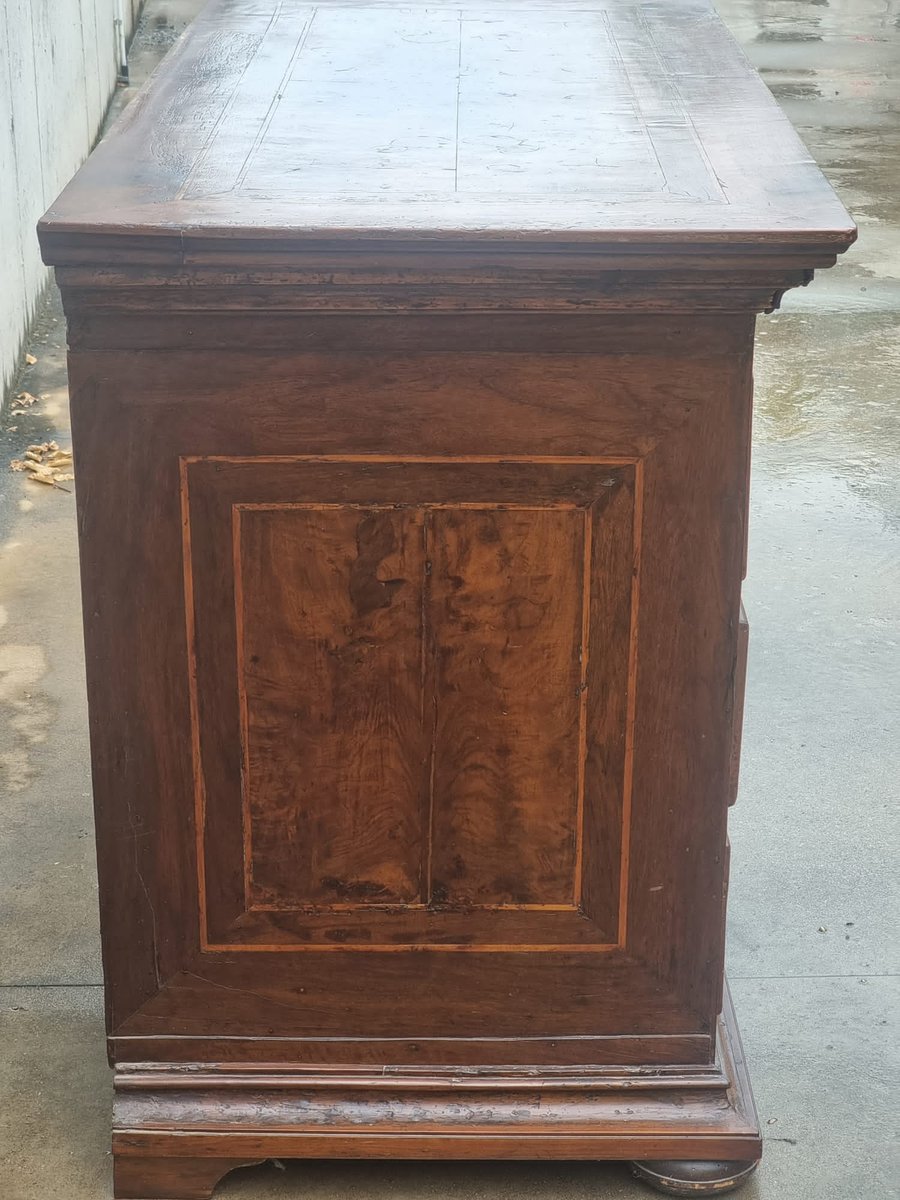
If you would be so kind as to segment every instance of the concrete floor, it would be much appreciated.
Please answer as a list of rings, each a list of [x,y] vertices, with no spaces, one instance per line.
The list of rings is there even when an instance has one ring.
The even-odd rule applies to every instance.
[[[760,320],[750,568],[744,595],[753,630],[741,786],[734,817],[729,956],[730,974],[766,1137],[764,1166],[742,1195],[748,1200],[881,1200],[900,1194],[889,1088],[897,1073],[897,904],[889,863],[897,842],[896,803],[900,764],[900,471],[900,5],[893,0],[720,0],[720,8],[860,224],[861,240],[836,269],[787,297],[782,313]],[[0,777],[5,788],[0,848],[0,1147],[1,1200],[99,1200],[110,1195],[109,1131],[110,1083],[105,1061],[72,494],[38,487],[0,468]],[[647,1196],[619,1164],[310,1164],[260,1167],[228,1177],[217,1194],[229,1200],[388,1200],[574,1200]],[[32,343],[38,363],[24,371],[20,387],[43,397],[26,416],[9,417],[0,435],[0,463],[45,436],[68,444],[62,319],[52,297]],[[142,77],[200,0],[149,0],[133,72]]]

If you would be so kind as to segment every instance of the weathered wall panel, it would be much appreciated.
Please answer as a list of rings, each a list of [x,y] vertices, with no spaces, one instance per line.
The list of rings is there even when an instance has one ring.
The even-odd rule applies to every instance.
[[[97,134],[117,77],[115,18],[121,16],[128,36],[138,3],[112,0],[0,0],[0,398],[4,397],[21,360],[22,342],[49,273],[41,262],[34,224],[87,154]]]

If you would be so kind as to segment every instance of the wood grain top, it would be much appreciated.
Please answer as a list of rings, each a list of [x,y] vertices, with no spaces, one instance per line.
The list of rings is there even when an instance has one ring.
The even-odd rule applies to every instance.
[[[744,244],[748,249],[807,246],[839,253],[855,236],[852,222],[788,122],[709,5],[700,0],[584,0],[551,4],[522,0],[465,0],[456,4],[280,0],[213,0],[40,224],[46,258],[57,263],[61,244],[98,242],[126,238],[307,241],[339,238],[614,244],[620,252],[669,245]]]

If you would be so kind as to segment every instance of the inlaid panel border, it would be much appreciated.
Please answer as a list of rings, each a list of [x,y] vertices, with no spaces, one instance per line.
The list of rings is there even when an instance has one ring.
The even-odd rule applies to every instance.
[[[292,455],[181,455],[179,460],[184,589],[194,795],[195,843],[201,950],[213,952],[406,952],[413,950],[480,953],[607,952],[623,949],[627,941],[629,860],[630,856],[639,606],[640,598],[644,479],[642,458],[623,456],[519,455],[472,455],[296,454]],[[219,943],[209,939],[206,887],[205,839],[207,802],[202,764],[189,480],[191,466],[203,462],[235,465],[364,464],[413,465],[470,464],[633,467],[634,478],[632,546],[633,552],[628,653],[617,937],[616,942],[564,944],[414,943]],[[582,874],[587,689],[582,686],[580,700],[576,848],[573,905],[492,905],[490,911],[574,911],[579,898]],[[232,542],[236,569],[239,565],[239,511],[251,510],[347,508],[347,502],[334,504],[294,502],[277,504],[247,502],[233,505]],[[582,682],[587,672],[592,522],[586,516],[582,613],[582,643],[585,648]],[[524,505],[482,502],[424,502],[418,508],[518,509],[579,508],[577,504]],[[244,871],[249,871],[247,806],[250,800],[242,777]],[[241,699],[242,752],[245,748],[245,702]],[[235,569],[236,603],[239,595],[240,573]],[[343,905],[328,905],[337,912]],[[367,504],[366,508],[391,507]]]
[[[256,43],[177,191],[178,200],[208,199],[239,194],[272,203],[272,189],[252,183],[258,173],[258,155],[295,79],[292,74],[305,53],[315,24],[335,15],[313,1],[299,0],[277,9],[264,28],[252,32]],[[591,67],[601,75],[611,67],[619,73],[626,100],[639,123],[637,135],[647,152],[647,164],[655,178],[650,183],[669,205],[682,206],[694,204],[730,206],[731,202],[710,160],[676,77],[669,68],[667,52],[639,7],[620,13],[597,5],[599,25],[594,34],[600,46],[601,29],[609,60],[598,57]],[[471,68],[463,68],[470,45],[467,26],[483,26],[486,15],[459,5],[439,3],[430,8],[433,15],[446,17],[456,43],[447,60],[452,62],[454,89],[452,145],[447,146],[453,187],[408,189],[400,196],[405,206],[440,203],[459,194],[484,204],[498,199],[489,186],[459,188],[461,131],[466,112],[463,100]],[[648,188],[620,181],[619,186],[595,184],[576,193],[586,199],[609,198],[619,204],[640,203]],[[336,182],[333,187],[315,189],[313,194],[325,205],[354,200],[372,204],[385,200],[383,191],[351,189]],[[258,94],[240,92],[261,57],[266,61],[272,88]],[[622,44],[640,40],[658,70],[646,71],[623,51]],[[554,195],[551,188],[537,191],[504,191],[501,202],[525,202]],[[241,115],[238,140],[228,119],[237,108]],[[334,76],[318,80],[326,90],[336,82]],[[215,174],[215,165],[223,160],[227,165],[220,177]],[[565,19],[565,13],[551,19],[551,28]],[[488,20],[492,25],[504,15],[495,12]],[[390,14],[392,6],[385,5],[381,15]],[[218,145],[225,129],[227,145]]]
[[[579,684],[579,717],[575,823],[576,835],[571,903],[469,903],[467,911],[536,911],[577,912],[580,899],[583,869],[585,776],[587,749],[587,677],[590,654],[590,611],[593,516],[592,508],[565,501],[542,504],[466,501],[451,502],[423,501],[409,506],[416,511],[468,511],[541,512],[554,511],[581,512],[583,521],[581,637],[582,654]],[[244,654],[243,574],[241,544],[241,517],[244,512],[331,512],[357,508],[370,512],[392,512],[397,505],[386,503],[355,503],[346,502],[243,502],[232,505],[232,563],[235,591],[235,621],[237,633],[238,690],[241,725],[242,820],[244,854],[244,885],[248,913],[294,911],[298,905],[250,902],[253,888],[253,865],[250,763],[249,712],[246,693]],[[428,900],[403,903],[404,910],[428,910],[430,905],[431,831],[434,814],[434,795],[430,792],[426,826],[428,831],[425,882]],[[321,911],[336,912],[391,910],[397,907],[397,901],[338,902],[315,906]]]

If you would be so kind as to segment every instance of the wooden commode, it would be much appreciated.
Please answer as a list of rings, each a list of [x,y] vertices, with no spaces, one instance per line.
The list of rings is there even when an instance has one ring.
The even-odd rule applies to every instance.
[[[115,1067],[114,1185],[121,1200],[201,1200],[230,1168],[272,1157],[628,1159],[656,1186],[697,1195],[741,1182],[760,1158],[761,1138],[723,975],[728,806],[735,792],[746,631],[739,599],[745,554],[754,320],[853,242],[853,224],[711,8],[698,0],[331,2],[213,0],[39,226],[45,260],[56,266],[67,312],[110,1056]]]

